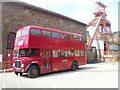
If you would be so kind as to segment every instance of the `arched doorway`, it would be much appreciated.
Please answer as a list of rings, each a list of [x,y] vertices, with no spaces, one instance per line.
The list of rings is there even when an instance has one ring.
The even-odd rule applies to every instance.
[[[7,39],[7,59],[8,61],[12,61],[13,60],[13,56],[14,44],[15,39],[16,35],[14,32],[12,32],[8,34]]]

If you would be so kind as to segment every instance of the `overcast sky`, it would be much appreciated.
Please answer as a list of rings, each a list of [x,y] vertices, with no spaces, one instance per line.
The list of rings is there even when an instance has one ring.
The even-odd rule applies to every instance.
[[[113,32],[116,31],[118,31],[118,1],[120,0],[20,0],[37,6],[51,11],[56,12],[58,13],[74,19],[87,24],[94,18],[93,12],[95,9],[97,5],[96,6],[95,2],[100,1],[106,5],[107,6],[109,7],[107,9],[106,7],[107,16],[108,14],[107,18],[111,23],[112,24],[111,28]]]

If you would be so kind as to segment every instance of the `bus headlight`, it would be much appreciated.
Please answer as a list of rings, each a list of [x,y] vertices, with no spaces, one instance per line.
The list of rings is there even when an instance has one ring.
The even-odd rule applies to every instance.
[[[22,69],[22,72],[24,72],[24,69]]]
[[[24,67],[24,64],[22,64],[21,67]]]

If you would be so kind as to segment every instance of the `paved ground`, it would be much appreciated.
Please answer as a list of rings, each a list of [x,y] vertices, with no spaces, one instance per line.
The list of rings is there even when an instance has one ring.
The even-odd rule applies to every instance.
[[[112,62],[114,63],[105,63],[89,64],[82,66],[76,71],[71,71],[69,70],[60,72],[52,73],[40,76],[37,78],[32,79],[27,77],[27,76],[25,73],[24,75],[20,77],[21,83],[21,88],[118,88],[118,63],[116,62]],[[18,86],[18,77],[12,72],[8,72],[10,73],[6,73],[6,79],[7,83],[6,84],[6,88],[17,88]],[[3,87],[3,73],[0,73],[0,80],[0,90]]]

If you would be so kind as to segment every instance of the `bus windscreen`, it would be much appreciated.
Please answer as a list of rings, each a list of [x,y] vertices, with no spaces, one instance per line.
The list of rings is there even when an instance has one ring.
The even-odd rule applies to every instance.
[[[17,32],[16,36],[17,38],[23,36],[27,35],[28,33],[28,29],[26,28],[24,29],[22,29]]]

